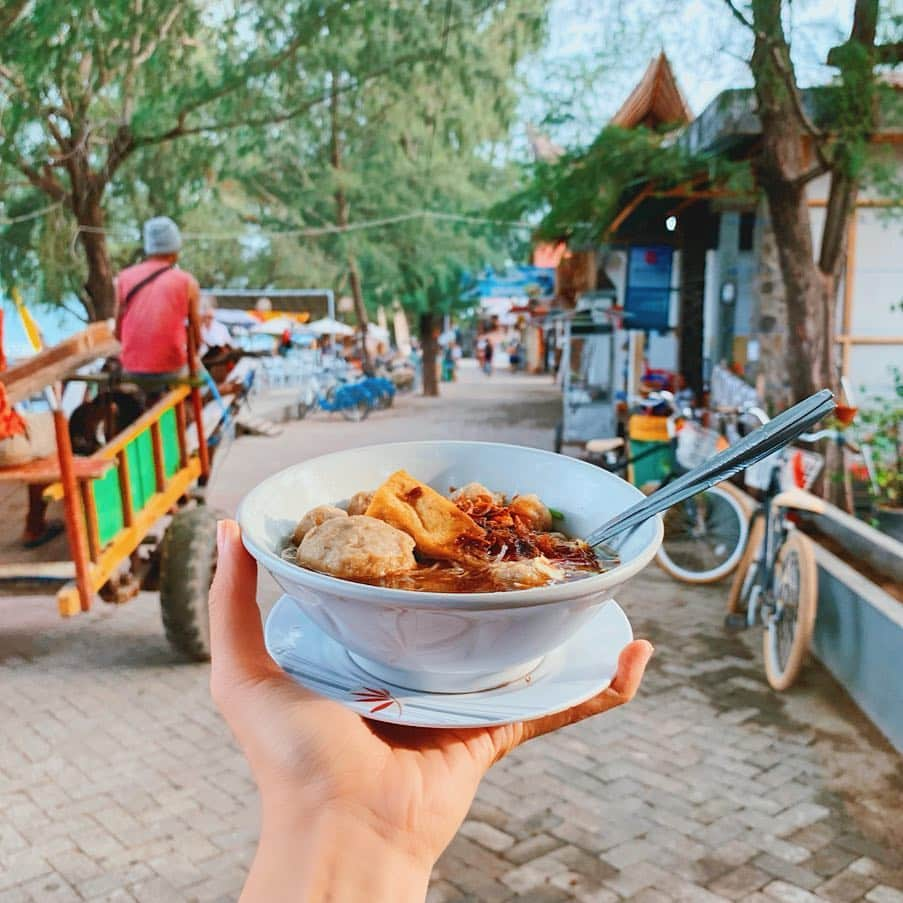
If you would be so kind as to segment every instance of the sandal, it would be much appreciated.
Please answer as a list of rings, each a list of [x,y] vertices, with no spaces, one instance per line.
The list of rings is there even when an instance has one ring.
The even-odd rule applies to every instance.
[[[27,549],[34,549],[48,543],[61,534],[64,530],[64,524],[58,520],[52,520],[47,523],[43,532],[36,537],[23,540],[23,546]]]

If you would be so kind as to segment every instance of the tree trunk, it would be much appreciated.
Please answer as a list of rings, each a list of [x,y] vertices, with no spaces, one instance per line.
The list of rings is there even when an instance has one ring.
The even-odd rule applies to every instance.
[[[835,363],[835,314],[837,279],[821,271],[814,260],[809,213],[804,190],[783,179],[767,179],[763,173],[760,177],[768,202],[786,295],[788,353],[786,359],[790,386],[795,400],[799,400],[823,388],[836,388],[838,381]]]
[[[361,280],[356,258],[353,254],[349,253],[348,257],[350,286],[354,303],[355,311],[361,334],[362,360],[362,367],[365,373],[372,374],[373,366],[367,346],[368,326],[369,321],[363,298]]]
[[[424,311],[419,316],[419,331],[422,354],[423,380],[423,396],[437,397],[439,393],[439,385],[437,376],[438,348],[436,318],[432,311]]]
[[[824,387],[833,387],[837,381],[834,369],[834,298],[836,279],[824,277],[815,260],[805,185],[800,179],[807,169],[803,141],[804,126],[795,107],[799,96],[781,20],[781,0],[756,0],[753,5],[756,36],[751,62],[762,132],[760,152],[754,164],[757,178],[766,196],[777,246],[786,299],[788,352],[786,361],[790,386],[796,401]]]
[[[368,318],[364,302],[360,274],[355,255],[349,250],[347,256],[349,271],[349,279],[360,335],[362,367],[365,373],[372,373],[373,367],[367,346]],[[339,118],[339,73],[332,71],[332,89],[330,99],[330,163],[337,174],[342,168],[342,153]],[[340,227],[348,226],[348,204],[344,189],[340,186],[335,190],[336,216],[336,224]]]
[[[99,321],[116,317],[116,300],[113,282],[113,274],[105,234],[102,230],[104,223],[104,212],[99,202],[90,202],[81,210],[76,212],[76,217],[80,226],[87,227],[90,231],[79,231],[79,239],[85,251],[87,274],[82,301],[91,321]]]

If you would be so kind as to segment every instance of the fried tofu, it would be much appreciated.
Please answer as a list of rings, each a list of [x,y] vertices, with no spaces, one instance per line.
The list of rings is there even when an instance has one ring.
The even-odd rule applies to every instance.
[[[486,532],[451,501],[403,470],[399,470],[377,489],[366,511],[366,516],[377,518],[407,533],[414,539],[417,551],[427,558],[455,560],[465,556],[461,539],[482,540]]]

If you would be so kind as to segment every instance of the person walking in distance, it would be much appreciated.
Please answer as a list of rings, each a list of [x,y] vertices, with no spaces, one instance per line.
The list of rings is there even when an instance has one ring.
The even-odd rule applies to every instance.
[[[199,284],[192,275],[176,267],[182,243],[178,227],[170,217],[162,216],[145,221],[143,229],[144,261],[120,271],[115,283],[118,306],[116,334],[121,344],[120,360],[125,375],[160,377],[162,381],[186,375],[188,361],[188,329],[192,330],[195,350],[201,347],[201,337],[199,331]]]

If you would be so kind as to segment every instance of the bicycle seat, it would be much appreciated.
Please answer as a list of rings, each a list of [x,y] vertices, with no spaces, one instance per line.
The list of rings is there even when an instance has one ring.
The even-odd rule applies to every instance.
[[[593,454],[602,455],[624,447],[624,439],[620,437],[614,437],[612,438],[601,438],[589,440],[585,445],[585,449],[588,453]]]
[[[826,509],[826,503],[815,495],[805,490],[798,488],[793,488],[781,492],[774,498],[773,503],[777,506],[806,511],[817,514],[823,514]]]

